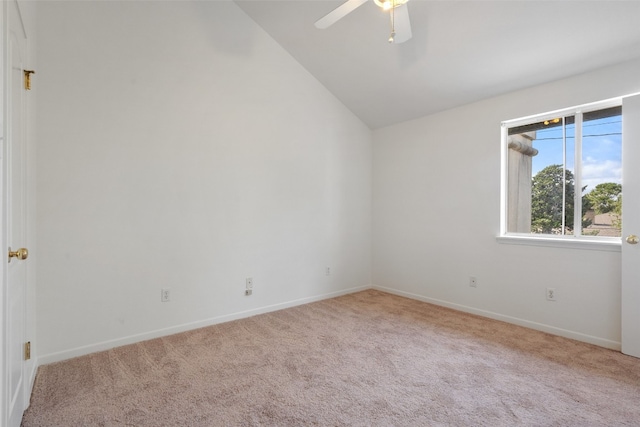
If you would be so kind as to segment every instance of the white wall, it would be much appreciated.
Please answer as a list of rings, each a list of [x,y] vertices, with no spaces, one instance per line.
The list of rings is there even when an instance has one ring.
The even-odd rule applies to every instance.
[[[38,334],[40,361],[45,363],[133,341],[354,290],[370,284],[372,132],[231,2],[42,2],[38,9],[38,251]],[[254,295],[244,297],[245,277],[254,278]],[[171,288],[171,302],[160,303],[160,289]],[[331,266],[331,276],[325,276],[325,266]]]
[[[480,102],[383,129],[374,131],[373,231],[373,266],[372,281],[375,286],[408,296],[544,330],[613,348],[620,348],[620,252],[612,252],[509,245],[496,242],[500,220],[500,121],[605,99],[640,91],[640,60]],[[557,301],[551,303],[545,299],[545,287],[556,287]],[[469,287],[469,276],[477,276],[478,288]]]

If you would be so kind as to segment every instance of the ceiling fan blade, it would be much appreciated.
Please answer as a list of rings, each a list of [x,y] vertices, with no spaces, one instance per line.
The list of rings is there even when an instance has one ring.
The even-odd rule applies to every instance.
[[[316,22],[315,21],[315,26],[320,29],[325,29],[332,25],[339,20],[359,7],[363,4],[369,0],[349,0],[344,3]]]
[[[406,3],[403,5],[399,6],[394,9],[395,33],[394,43],[402,43],[412,38],[411,26],[408,8],[408,4]]]

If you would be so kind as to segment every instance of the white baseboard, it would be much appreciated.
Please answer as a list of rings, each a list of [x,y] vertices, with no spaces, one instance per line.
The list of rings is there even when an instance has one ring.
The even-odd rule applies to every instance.
[[[37,356],[37,362],[33,364],[34,368],[27,376],[28,381],[33,384],[37,366],[56,362],[80,356],[121,346],[213,325],[305,304],[370,289],[375,289],[385,292],[481,316],[580,341],[619,351],[621,350],[621,343],[585,334],[527,320],[475,308],[398,290],[374,285],[370,286],[367,285],[321,295],[294,300],[254,309],[230,314],[194,322],[111,340],[54,353]]]
[[[44,365],[109,349],[138,342],[170,335],[248,317],[301,305],[357,292],[371,288],[371,285],[362,286],[316,296],[303,298],[254,309],[211,318],[200,321],[189,323],[120,338],[58,352],[38,356],[39,365]]]
[[[556,327],[531,321],[471,307],[414,294],[389,288],[373,285],[372,288],[385,292],[425,302],[444,307],[501,321],[560,336],[618,351],[621,351],[621,343],[598,337]]]

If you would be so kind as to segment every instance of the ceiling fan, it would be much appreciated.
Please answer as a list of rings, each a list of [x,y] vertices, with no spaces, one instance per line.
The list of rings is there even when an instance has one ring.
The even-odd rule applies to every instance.
[[[377,5],[390,15],[390,21],[391,33],[388,39],[389,43],[402,43],[408,40],[412,37],[410,21],[407,3],[409,0],[373,0]],[[368,1],[369,0],[347,0],[347,1],[314,23],[319,30],[327,28]]]

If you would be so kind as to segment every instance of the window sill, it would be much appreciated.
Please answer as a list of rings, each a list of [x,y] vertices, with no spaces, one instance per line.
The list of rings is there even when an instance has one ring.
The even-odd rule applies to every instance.
[[[519,235],[517,234],[501,235],[496,238],[498,243],[509,244],[563,248],[589,250],[617,252],[621,252],[621,238],[612,237],[610,238],[603,237],[597,238],[582,237],[578,238],[570,236],[563,237],[543,236],[534,236],[526,234]]]

